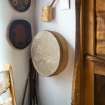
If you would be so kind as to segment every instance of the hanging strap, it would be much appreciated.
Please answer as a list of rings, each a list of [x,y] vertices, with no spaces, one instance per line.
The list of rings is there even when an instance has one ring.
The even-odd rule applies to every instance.
[[[31,86],[29,87],[30,89],[29,92],[30,90],[29,94],[30,92],[29,99],[29,105],[38,105],[38,101],[37,92],[37,85],[38,79],[38,75],[35,70],[32,63],[31,58],[30,61],[30,70],[28,75],[26,81],[24,89],[23,97],[21,105],[25,105],[25,101],[26,97],[28,91],[28,86]]]
[[[30,60],[30,105],[38,105],[38,101],[37,90],[38,80],[38,76],[37,72],[36,72],[31,59]]]
[[[27,90],[29,83],[29,74],[28,77],[27,77],[24,89],[23,97],[21,105],[24,105],[25,104],[25,100],[27,92]]]
[[[53,0],[50,4],[49,6],[51,7],[55,4],[56,0]]]

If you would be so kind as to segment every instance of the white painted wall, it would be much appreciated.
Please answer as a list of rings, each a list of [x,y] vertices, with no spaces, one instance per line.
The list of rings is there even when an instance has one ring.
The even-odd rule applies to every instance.
[[[16,19],[25,19],[29,21],[32,25],[34,29],[34,24],[32,24],[33,22],[34,16],[34,8],[35,4],[34,2],[36,1],[32,0],[32,3],[30,9],[28,11],[21,13],[14,10],[11,6],[9,2],[9,0],[0,0],[0,70],[2,70],[5,63],[6,64],[12,64],[13,67],[14,79],[16,91],[17,103],[17,105],[21,105],[21,101],[23,93],[24,86],[27,74],[29,69],[28,70],[29,66],[29,48],[23,49],[25,50],[20,50],[16,49],[10,45],[10,44],[7,38],[8,32],[8,27],[11,21],[12,21]],[[33,29],[33,31],[34,33],[34,31]]]
[[[71,105],[72,84],[73,71],[74,67],[74,60],[75,40],[75,0],[71,0],[71,6],[70,10],[61,10],[60,7],[59,3],[57,4],[56,13],[56,17],[54,21],[50,23],[45,23],[40,21],[41,11],[42,6],[46,5],[50,0],[37,0],[32,0],[32,5],[30,9],[26,12],[22,13],[20,13],[14,10],[13,10],[8,1],[10,0],[0,0],[0,70],[4,69],[3,68],[3,65],[8,63],[13,65],[13,69],[15,84],[17,100],[17,105],[20,105],[21,103],[22,95],[26,77],[28,72],[28,66],[29,52],[29,48],[22,50],[18,50],[12,47],[9,43],[7,39],[8,30],[8,26],[11,21],[15,19],[19,19],[22,18],[27,20],[31,22],[33,27],[33,33],[34,35],[37,28],[37,31],[44,30],[49,30],[56,31],[60,33],[65,37],[69,44],[69,50],[70,48],[69,57],[69,61],[67,66],[65,70],[60,74],[56,76],[47,78],[39,77],[39,97],[40,105]],[[35,2],[36,1],[36,8],[35,5],[34,1]],[[35,19],[34,17],[35,14]],[[34,25],[35,23],[35,27]]]
[[[56,76],[52,77],[45,78],[40,76],[39,79],[39,97],[40,105],[71,105],[72,83],[73,74],[74,64],[75,40],[75,36],[76,28],[75,30],[76,25],[75,14],[75,0],[71,0],[71,8],[68,10],[61,10],[61,6],[64,6],[58,3],[61,1],[64,1],[62,0],[58,0],[56,11],[56,17],[54,21],[50,23],[41,22],[40,18],[41,14],[41,10],[43,6],[47,4],[47,3],[52,0],[36,0],[35,17],[35,22],[37,29],[37,31],[45,30],[49,30],[56,31],[62,34],[68,42],[69,44],[69,50],[70,48],[69,55],[69,61],[67,66],[64,71],[60,74]]]

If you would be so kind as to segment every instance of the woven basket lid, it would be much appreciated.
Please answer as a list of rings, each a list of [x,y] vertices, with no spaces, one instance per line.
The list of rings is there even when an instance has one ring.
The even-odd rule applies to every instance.
[[[56,33],[48,31],[42,31],[37,34],[36,35],[33,40],[31,50],[31,55],[33,63],[34,66],[38,73],[43,76],[51,76],[58,73],[58,72],[62,71],[67,63],[68,53],[67,48],[67,44],[63,37],[60,35]]]
[[[10,2],[10,3],[15,10],[22,12],[26,11],[30,6],[31,4],[31,0],[9,0]]]
[[[32,38],[31,25],[28,21],[24,20],[16,20],[12,22],[9,28],[9,39],[12,44],[15,48],[22,49],[26,48],[32,40]]]

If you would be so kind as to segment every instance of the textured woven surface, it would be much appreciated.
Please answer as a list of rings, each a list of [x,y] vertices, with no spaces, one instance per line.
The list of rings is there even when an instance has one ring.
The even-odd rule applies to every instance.
[[[60,48],[59,44],[57,40],[52,33],[45,31],[41,32],[39,32],[34,39],[32,45],[32,57],[34,65],[37,71],[41,74],[45,76],[51,75],[55,72],[56,72],[57,69],[59,65],[60,59]]]
[[[9,0],[11,4],[14,9],[21,12],[25,11],[30,7],[31,1],[32,0]]]

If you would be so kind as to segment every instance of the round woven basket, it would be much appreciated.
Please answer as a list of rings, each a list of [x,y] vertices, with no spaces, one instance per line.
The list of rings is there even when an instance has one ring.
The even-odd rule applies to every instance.
[[[9,1],[11,5],[15,10],[20,12],[24,12],[29,9],[29,8],[31,4],[31,0],[9,0]]]
[[[68,44],[64,37],[62,36],[57,32],[49,31],[53,33],[53,34],[56,38],[59,44],[60,48],[60,53],[61,53],[59,66],[57,70],[53,75],[57,75],[62,72],[65,68],[68,62]]]
[[[53,76],[58,74],[64,70],[67,64],[68,60],[68,46],[67,42],[59,33],[50,31],[41,31],[43,32],[39,32],[34,38],[32,43],[31,52],[32,61],[35,68],[38,73],[43,76]],[[50,63],[47,63],[45,62],[50,61]],[[36,50],[40,49],[40,51],[38,51]],[[43,60],[44,57],[45,63]],[[40,66],[43,65],[43,67]],[[41,61],[39,62],[36,61]],[[48,67],[53,67],[51,68]],[[54,51],[54,55],[53,53]],[[47,57],[46,55],[47,53]],[[52,62],[51,60],[52,58]],[[47,34],[49,35],[46,35]],[[45,66],[47,67],[44,67]]]

